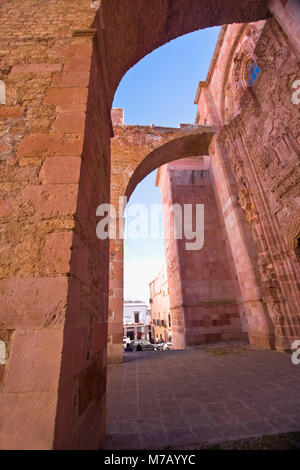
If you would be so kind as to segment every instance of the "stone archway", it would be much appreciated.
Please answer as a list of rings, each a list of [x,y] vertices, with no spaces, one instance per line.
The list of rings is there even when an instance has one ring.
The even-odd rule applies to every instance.
[[[111,143],[111,203],[116,209],[118,218],[124,215],[119,213],[119,198],[125,196],[128,200],[138,183],[150,172],[171,161],[188,157],[207,155],[209,151],[209,146],[215,132],[213,126],[183,125],[178,128],[171,128],[124,125],[122,120],[117,120],[118,115],[122,114],[122,110],[112,110],[112,117],[115,124],[114,131],[114,137]],[[110,240],[110,276],[109,299],[108,334],[108,363],[122,362],[123,358],[122,332],[123,326],[123,239]]]
[[[4,55],[1,76],[6,88],[6,104],[0,107],[2,140],[0,147],[7,163],[3,169],[3,195],[1,205],[3,252],[1,263],[1,321],[4,331],[12,331],[6,346],[11,352],[1,381],[0,444],[1,449],[99,448],[105,432],[105,396],[109,250],[108,243],[100,243],[95,234],[96,208],[101,202],[108,202],[110,190],[110,139],[112,132],[110,109],[116,87],[126,71],[145,55],[166,42],[194,30],[225,23],[254,21],[268,17],[267,2],[239,0],[229,2],[189,0],[153,0],[150,9],[148,0],[104,0],[100,2],[73,0],[71,9],[68,2],[57,0],[45,2],[46,14],[41,1],[7,1],[1,4],[2,36],[0,42]]]

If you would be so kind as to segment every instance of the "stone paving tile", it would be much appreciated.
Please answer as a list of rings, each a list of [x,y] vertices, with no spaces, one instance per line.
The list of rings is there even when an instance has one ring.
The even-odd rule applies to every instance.
[[[260,436],[266,434],[271,434],[275,433],[275,428],[265,420],[261,420],[257,421],[252,421],[245,424],[246,427],[249,431],[251,436]]]
[[[222,356],[213,356],[199,349],[190,349],[185,351],[127,353],[124,364],[108,366],[107,411],[107,437],[104,448],[109,449],[161,449],[167,446],[196,445],[205,442],[216,442],[223,440],[300,430],[300,375],[291,363],[289,355],[271,351],[249,351],[242,354],[229,354]]]
[[[169,442],[168,436],[166,432],[162,429],[162,430],[159,429],[152,432],[144,432],[140,433],[141,450],[142,449],[148,449],[163,448],[167,446]]]
[[[259,414],[258,414],[251,410],[239,410],[237,411],[232,411],[233,416],[240,422],[245,423],[249,422],[250,421],[255,421],[259,420],[260,417]]]
[[[273,406],[275,410],[283,415],[285,415],[291,417],[292,417],[299,412],[298,408],[295,405],[287,403],[283,403],[285,404],[278,404],[274,406],[273,404]]]
[[[147,409],[144,409],[142,412],[142,417],[146,419],[155,418],[160,418],[162,416],[161,412],[159,408],[151,408]]]
[[[203,425],[199,425],[193,428],[192,429],[193,433],[195,436],[196,440],[198,443],[207,442],[216,442],[223,437],[221,430],[220,430],[213,426]]]
[[[247,410],[249,409],[246,404],[243,403],[238,400],[233,401],[231,400],[229,401],[224,401],[223,403],[224,409],[231,412],[238,411]]]
[[[214,413],[209,413],[209,417],[213,423],[214,425],[227,424],[231,424],[239,422],[237,420],[232,413],[225,411],[226,412]]]
[[[184,415],[168,415],[170,416],[165,416],[163,419],[163,423],[165,428],[171,430],[178,428],[185,429],[189,429],[190,425],[188,420],[187,419]]]
[[[203,412],[203,409],[201,405],[197,403],[198,404],[191,404],[193,405],[186,404],[181,407],[182,412],[185,416],[190,415],[197,415]]]
[[[279,433],[296,431],[297,429],[300,430],[300,422],[298,425],[292,420],[286,417],[273,417],[268,419],[268,423],[275,428],[278,432]]]
[[[205,411],[209,413],[218,412],[222,412],[226,411],[225,407],[221,404],[220,403],[216,403],[210,404],[211,403],[207,403],[203,405],[204,412]]]
[[[164,430],[164,422],[162,418],[152,418],[154,417],[146,419],[142,418],[138,420],[138,424],[139,432],[142,433],[147,433],[154,432],[160,430]]]
[[[169,429],[169,427],[167,431],[168,441],[168,445],[171,446],[190,445],[197,442],[195,436],[189,428],[183,427],[185,428],[181,428]]]
[[[224,439],[228,439],[231,440],[244,438],[249,436],[250,434],[249,430],[247,429],[245,425],[238,423],[230,423],[232,424],[227,424],[221,425],[217,427],[218,431],[223,435]]]
[[[141,448],[140,435],[138,434],[125,434],[127,435],[122,434],[118,435],[119,434],[114,434],[112,438],[112,449],[125,450],[140,450]]]

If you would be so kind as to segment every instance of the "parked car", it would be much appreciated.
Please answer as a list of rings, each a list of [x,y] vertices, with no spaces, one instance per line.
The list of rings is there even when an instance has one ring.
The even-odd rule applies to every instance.
[[[133,350],[134,351],[155,350],[161,349],[162,345],[160,344],[153,344],[146,340],[134,340],[129,343],[129,348]]]

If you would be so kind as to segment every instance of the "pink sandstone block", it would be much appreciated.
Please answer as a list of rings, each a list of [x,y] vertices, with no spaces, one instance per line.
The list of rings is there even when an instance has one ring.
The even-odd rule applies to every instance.
[[[62,69],[62,64],[45,64],[42,63],[38,64],[23,64],[15,65],[12,69],[11,73],[13,74],[20,73],[49,73],[58,72]]]
[[[89,57],[72,57],[66,61],[64,65],[64,71],[66,72],[70,71],[75,72],[83,72],[90,71],[91,65],[91,58]]]
[[[78,374],[87,367],[87,355],[88,333],[88,326],[78,326],[74,327],[69,327],[65,328],[64,335],[63,353],[62,358],[61,373],[65,380],[71,379]],[[74,344],[76,346],[74,349]]]
[[[64,72],[55,74],[52,81],[52,87],[87,87],[89,83],[89,72]]]
[[[57,105],[56,109],[57,113],[63,113],[61,114],[68,113],[74,114],[79,113],[85,113],[86,111],[86,105],[84,104],[79,105],[77,104],[64,104],[62,105]]]
[[[55,232],[47,235],[46,238],[45,245],[43,253],[43,259],[47,275],[48,274],[62,274],[66,273],[70,271],[70,263],[71,251],[73,238],[73,234],[72,230],[67,232]]]
[[[62,185],[58,184],[55,185],[51,184],[46,185],[27,186],[22,193],[22,198],[24,201],[28,201],[32,204],[36,211],[36,217],[48,219],[46,218],[56,217],[64,215],[73,215],[76,211],[77,196],[78,188],[78,184],[66,184]]]
[[[23,157],[28,157],[41,156],[45,154],[63,156],[68,155],[72,156],[81,154],[83,146],[83,134],[78,134],[31,134],[25,136],[18,146],[18,156]]]
[[[65,277],[57,277],[55,278],[25,278],[1,280],[0,286],[1,321],[4,321],[7,329],[24,328],[41,328],[45,326],[63,326],[67,302],[68,284],[68,279]]]
[[[82,57],[88,57],[91,55],[92,51],[92,46],[89,44],[72,44],[64,49],[62,52],[62,57],[64,58],[77,57],[77,58]]]
[[[47,184],[78,183],[80,175],[81,160],[79,157],[67,156],[64,157],[60,156],[54,156],[52,157],[47,157],[42,166],[39,176],[43,184]]]
[[[49,392],[51,393],[26,393],[0,394],[0,448],[8,450],[26,450],[30,449],[35,450],[44,450],[52,448],[54,434],[56,413],[57,393]]]
[[[88,88],[84,87],[73,87],[75,88],[69,87],[71,88],[49,88],[46,92],[44,99],[44,104],[49,104],[49,105],[53,104],[57,105],[72,104],[84,104],[87,102]]]
[[[98,321],[95,317],[94,319],[93,334],[93,338],[92,355],[97,354],[102,351],[105,350],[107,341],[107,323],[105,323]]]
[[[61,361],[61,356],[63,344],[63,329],[45,329],[43,330],[33,330],[15,331],[9,361],[7,368],[4,392],[12,393],[25,392],[42,392],[57,391],[58,385]]]
[[[68,133],[66,134],[75,133],[84,133],[86,113],[78,113],[78,110],[76,114],[68,114],[64,113],[62,114],[58,114],[57,118],[53,125],[53,131],[60,133]]]
[[[74,237],[74,245],[72,258],[71,263],[71,271],[74,276],[82,281],[87,282],[91,281],[91,274],[89,268],[89,251],[87,247],[83,245],[78,236],[76,234]]]
[[[31,134],[24,137],[24,138],[20,143],[18,147],[18,154],[20,157],[33,156],[37,156],[41,155],[47,151],[49,144],[49,134]]]

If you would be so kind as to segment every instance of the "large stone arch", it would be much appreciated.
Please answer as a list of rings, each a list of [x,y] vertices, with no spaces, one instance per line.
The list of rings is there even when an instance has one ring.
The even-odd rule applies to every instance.
[[[214,128],[210,126],[188,125],[181,125],[179,129],[158,127],[138,126],[125,126],[121,124],[114,128],[114,135],[111,146],[111,202],[116,209],[119,220],[124,215],[117,212],[124,210],[124,205],[119,205],[119,198],[125,196],[128,200],[139,182],[150,172],[171,161],[187,157],[209,155],[209,146],[215,132]],[[123,362],[123,346],[122,342],[123,330],[123,239],[112,239],[110,243],[110,277],[109,300],[108,345],[108,362]],[[113,110],[113,121],[115,121],[114,116],[121,110]]]
[[[132,0],[125,0],[121,2],[117,0],[102,0],[98,13],[95,18],[93,26],[101,29],[101,36],[104,40],[109,61],[107,65],[110,79],[110,89],[113,95],[115,90],[123,75],[136,63],[149,53],[160,46],[182,35],[207,27],[232,23],[242,23],[266,18],[270,15],[266,1],[256,1],[252,2],[236,0],[229,2],[217,0],[210,2],[195,0],[188,0],[183,3],[179,0],[153,0],[150,5],[148,1]]]
[[[102,202],[108,202],[110,189],[110,139],[112,132],[110,109],[116,87],[126,71],[146,54],[168,41],[197,29],[226,23],[254,21],[266,18],[269,14],[265,1],[246,1],[152,0],[150,7],[148,0],[104,0],[100,2],[88,0],[74,0],[71,5],[63,0],[39,1],[9,0],[1,3],[0,11],[2,30],[0,44],[3,51],[1,77],[6,87],[6,104],[1,106],[1,151],[7,164],[3,165],[3,195],[1,203],[3,255],[1,262],[1,300],[2,306],[1,327],[10,334],[6,346],[11,351],[1,384],[0,445],[2,449],[98,448],[105,434],[105,399],[109,248],[108,243],[97,240],[95,232],[97,206]]]

